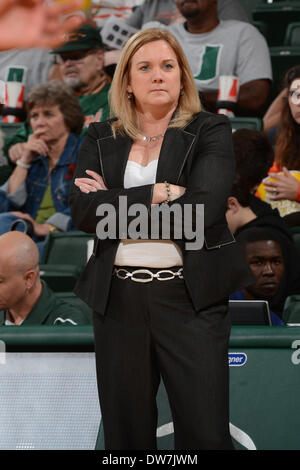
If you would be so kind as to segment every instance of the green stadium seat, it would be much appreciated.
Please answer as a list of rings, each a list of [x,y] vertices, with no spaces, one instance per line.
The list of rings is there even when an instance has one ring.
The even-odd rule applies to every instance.
[[[229,119],[231,123],[232,129],[234,131],[238,129],[244,128],[258,130],[258,131],[262,131],[263,127],[263,122],[261,118],[249,117],[234,117]]]
[[[93,310],[74,293],[72,292],[54,292],[54,294],[57,298],[61,299],[74,306],[78,308],[86,314],[92,324],[93,320]]]
[[[271,47],[269,48],[272,66],[273,74],[273,82],[272,93],[275,97],[281,91],[285,74],[290,68],[300,63],[300,46],[282,46],[280,47]]]
[[[283,45],[288,24],[294,22],[300,21],[300,1],[278,1],[271,4],[267,3],[265,0],[261,0],[261,2],[257,4],[253,11],[252,18],[253,16],[253,21],[261,21],[267,23],[267,34],[266,38],[269,46],[281,46]]]
[[[287,46],[300,46],[300,22],[293,22],[288,25],[287,28],[284,41],[284,45]]]
[[[293,295],[286,298],[282,317],[284,322],[288,323],[289,324],[299,324],[300,326],[300,295]]]
[[[40,266],[41,278],[45,280],[54,291],[72,291],[87,261],[87,244],[89,240],[93,240],[93,236],[80,231],[71,231],[69,232],[53,232],[48,235],[46,239],[42,257],[40,261]]]

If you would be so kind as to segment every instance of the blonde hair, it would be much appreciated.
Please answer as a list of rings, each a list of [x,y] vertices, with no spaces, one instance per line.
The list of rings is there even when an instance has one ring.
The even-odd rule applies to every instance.
[[[112,123],[112,129],[115,137],[117,132],[128,135],[134,139],[140,138],[142,134],[140,129],[138,117],[133,98],[129,101],[127,88],[129,83],[130,65],[133,55],[144,45],[151,42],[162,40],[169,44],[176,55],[181,72],[181,80],[183,88],[183,93],[179,97],[178,104],[175,115],[169,124],[169,127],[182,127],[190,121],[194,114],[202,110],[199,96],[190,67],[183,51],[176,38],[169,32],[165,30],[154,28],[139,31],[129,39],[124,48],[115,71],[109,95],[111,117],[116,118]]]

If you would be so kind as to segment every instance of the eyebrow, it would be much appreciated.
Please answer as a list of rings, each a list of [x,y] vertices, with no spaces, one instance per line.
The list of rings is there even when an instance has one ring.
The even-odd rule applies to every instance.
[[[142,60],[138,62],[137,61],[137,65],[143,63],[149,63],[152,61],[146,60]],[[163,62],[169,62],[171,61],[176,62],[176,60],[174,59],[163,59]]]

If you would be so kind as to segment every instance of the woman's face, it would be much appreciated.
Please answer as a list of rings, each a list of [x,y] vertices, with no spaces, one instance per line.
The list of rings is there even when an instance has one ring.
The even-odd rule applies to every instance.
[[[132,56],[130,67],[129,84],[127,88],[128,93],[134,93],[135,101],[138,110],[143,112],[154,107],[166,110],[176,108],[181,90],[181,73],[175,52],[168,43],[163,40],[157,40],[144,45]]]
[[[297,122],[295,123],[300,124],[300,77],[299,79],[295,79],[291,84],[289,91],[289,97],[288,95],[289,104],[291,112],[293,119]]]
[[[46,142],[55,141],[69,133],[69,130],[65,124],[64,117],[60,110],[58,105],[36,105],[31,109],[30,114],[30,124],[34,133],[40,138]]]

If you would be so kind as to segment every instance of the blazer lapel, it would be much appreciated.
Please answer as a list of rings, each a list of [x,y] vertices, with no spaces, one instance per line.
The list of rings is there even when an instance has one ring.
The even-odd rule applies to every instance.
[[[115,139],[113,135],[97,140],[98,145],[101,169],[102,169],[102,175],[105,183],[108,188],[123,188],[124,179],[124,175],[128,158],[132,143],[132,139],[127,136],[119,136]]]
[[[181,129],[172,128],[167,130],[164,139],[159,158],[156,178],[156,182],[160,182],[167,181],[174,184],[178,183],[181,174],[183,170],[184,165],[192,147],[192,145],[195,139],[195,135],[185,131],[185,128]]]

